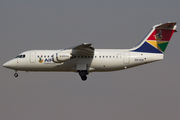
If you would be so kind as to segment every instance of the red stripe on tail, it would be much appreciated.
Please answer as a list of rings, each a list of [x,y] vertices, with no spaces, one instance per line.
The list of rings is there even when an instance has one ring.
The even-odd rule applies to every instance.
[[[151,34],[147,40],[151,40],[164,41],[169,41],[171,38],[174,32],[174,30],[170,30],[160,29],[155,29],[152,34]]]

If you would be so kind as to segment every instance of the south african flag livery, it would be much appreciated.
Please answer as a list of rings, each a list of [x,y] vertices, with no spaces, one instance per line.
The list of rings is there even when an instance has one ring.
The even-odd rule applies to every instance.
[[[170,22],[172,23],[167,23],[154,26],[153,28],[145,38],[135,50],[132,51],[141,52],[158,53],[164,53],[167,46],[174,32],[176,32],[175,27],[176,29],[175,23]]]
[[[147,42],[153,46],[157,49],[162,52],[164,52],[170,40],[171,36],[172,36],[174,31],[172,30],[165,30],[161,29],[163,30],[156,29],[147,40]]]

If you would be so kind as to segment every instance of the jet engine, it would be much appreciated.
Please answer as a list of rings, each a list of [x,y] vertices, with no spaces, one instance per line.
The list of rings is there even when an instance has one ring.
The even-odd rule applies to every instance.
[[[53,60],[52,58],[53,62],[58,63],[66,61],[71,59],[74,58],[73,55],[72,55],[69,53],[57,53],[53,55]]]

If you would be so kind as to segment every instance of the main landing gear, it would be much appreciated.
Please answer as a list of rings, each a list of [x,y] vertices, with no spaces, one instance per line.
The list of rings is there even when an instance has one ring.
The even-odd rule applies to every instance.
[[[80,76],[83,81],[86,81],[87,80],[87,76],[85,75],[88,75],[88,72],[85,70],[81,71],[78,71]]]
[[[15,71],[14,76],[17,77],[18,77],[18,75],[17,71]]]

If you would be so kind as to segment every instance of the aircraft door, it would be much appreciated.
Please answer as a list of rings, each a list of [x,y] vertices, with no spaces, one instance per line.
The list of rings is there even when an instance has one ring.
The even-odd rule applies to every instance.
[[[36,52],[34,51],[32,52],[30,52],[30,56],[29,59],[30,57],[30,62],[33,63],[37,62],[36,61]]]
[[[129,52],[124,52],[123,55],[123,60],[124,64],[129,64],[130,60],[129,56]]]

